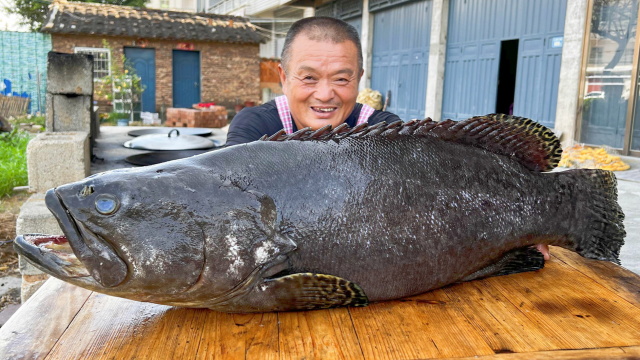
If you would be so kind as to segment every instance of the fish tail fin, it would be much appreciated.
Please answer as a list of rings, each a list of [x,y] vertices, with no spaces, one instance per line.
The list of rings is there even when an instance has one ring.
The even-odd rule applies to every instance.
[[[583,198],[582,203],[587,205],[576,205],[577,216],[585,219],[575,235],[570,237],[570,243],[562,245],[587,258],[610,261],[620,264],[619,255],[620,249],[623,244],[626,234],[623,223],[625,215],[618,203],[617,182],[615,175],[610,171],[594,169],[577,169],[561,173],[562,176],[570,176],[575,180],[577,190]]]

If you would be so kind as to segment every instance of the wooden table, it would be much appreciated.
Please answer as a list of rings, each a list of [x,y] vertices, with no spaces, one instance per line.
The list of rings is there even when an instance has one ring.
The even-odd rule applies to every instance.
[[[0,359],[26,358],[53,359],[306,359],[408,359],[477,357],[484,359],[640,359],[640,277],[612,263],[586,260],[565,250],[552,248],[553,257],[540,272],[499,277],[455,285],[401,301],[383,302],[360,308],[344,308],[318,311],[256,314],[226,314],[203,309],[185,309],[138,302],[102,295],[51,279],[0,329]]]

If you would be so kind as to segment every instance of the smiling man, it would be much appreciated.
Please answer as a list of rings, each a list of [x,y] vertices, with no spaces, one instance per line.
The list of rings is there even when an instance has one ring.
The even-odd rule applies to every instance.
[[[329,124],[335,127],[345,122],[351,127],[364,123],[372,125],[383,121],[390,123],[401,119],[396,115],[388,112],[378,111],[366,105],[356,103],[358,88],[363,72],[363,60],[360,39],[355,28],[343,21],[337,19],[324,17],[312,17],[300,20],[294,23],[287,34],[278,70],[285,95],[258,107],[246,108],[237,114],[231,123],[227,138],[227,145],[234,145],[254,141],[266,134],[270,136],[283,129],[289,134],[306,127],[316,130]]]

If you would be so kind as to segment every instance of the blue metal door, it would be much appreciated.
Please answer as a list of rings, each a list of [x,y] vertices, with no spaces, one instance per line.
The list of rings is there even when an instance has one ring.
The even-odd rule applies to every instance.
[[[390,99],[387,110],[396,114],[405,121],[424,117],[426,98],[426,90],[431,21],[431,1],[418,1],[386,9],[375,13],[374,19],[371,89],[380,91],[384,98],[390,90]]]
[[[360,36],[362,35],[362,16],[346,20],[344,21],[346,22],[353,26],[357,31]]]
[[[155,59],[155,49],[147,49],[124,47],[124,53],[128,64],[134,69],[136,73],[141,79],[141,83],[144,88],[142,95],[141,111],[156,113],[156,82]]]
[[[562,38],[562,33],[550,33],[543,36],[524,37],[520,42],[519,55],[516,82],[516,87],[514,103],[514,114],[533,119],[546,126],[553,128],[555,123],[555,118],[562,48],[554,44],[554,39]]]
[[[191,108],[192,105],[200,102],[200,53],[195,51],[189,51],[173,50],[173,107],[182,108]]]
[[[474,116],[495,112],[501,40],[519,39],[519,45],[514,104],[514,115],[529,117],[550,127],[554,126],[559,75],[559,71],[566,5],[566,0],[450,0],[449,23],[443,101],[443,118],[459,120]]]

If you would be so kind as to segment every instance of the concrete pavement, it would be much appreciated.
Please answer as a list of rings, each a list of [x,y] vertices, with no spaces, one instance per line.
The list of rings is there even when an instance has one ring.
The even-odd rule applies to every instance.
[[[622,266],[640,275],[640,158],[623,157],[623,161],[630,164],[632,168],[627,172],[616,172],[618,179],[618,195],[619,203],[625,214],[625,219],[624,223],[627,236],[625,240],[625,245],[622,247],[620,257]]]

